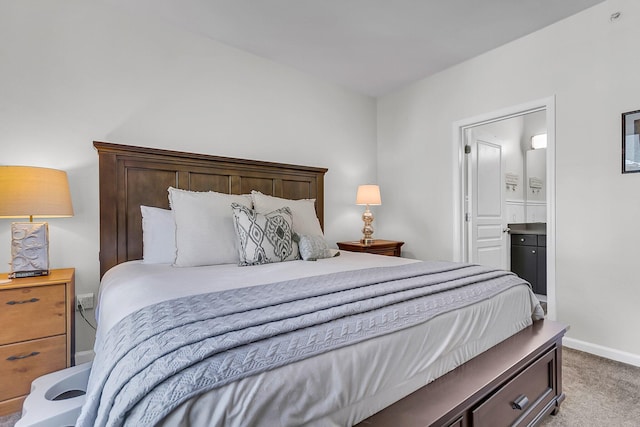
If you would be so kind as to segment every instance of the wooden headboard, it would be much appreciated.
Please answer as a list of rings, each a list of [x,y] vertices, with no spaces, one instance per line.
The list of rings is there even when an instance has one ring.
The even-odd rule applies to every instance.
[[[142,226],[140,205],[169,208],[167,187],[198,191],[213,191],[230,194],[247,194],[254,189],[264,194],[291,199],[316,198],[316,211],[322,227],[324,212],[324,198],[323,179],[328,169],[222,157],[99,142],[93,142],[99,156],[100,242],[100,277],[110,268],[123,262],[142,258]]]

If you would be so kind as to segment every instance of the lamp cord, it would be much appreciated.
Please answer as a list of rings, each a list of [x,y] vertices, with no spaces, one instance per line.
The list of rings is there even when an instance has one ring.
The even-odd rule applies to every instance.
[[[84,311],[84,307],[82,306],[83,305],[79,303],[77,304],[78,310],[81,316],[90,327],[95,331],[96,329],[96,327],[91,324],[86,317]]]

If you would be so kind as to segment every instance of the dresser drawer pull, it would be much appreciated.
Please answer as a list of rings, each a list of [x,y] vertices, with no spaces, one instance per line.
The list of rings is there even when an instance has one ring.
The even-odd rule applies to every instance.
[[[5,304],[12,305],[29,303],[34,303],[40,300],[37,298],[32,298],[28,300],[18,301],[9,301]]]
[[[23,359],[34,356],[35,356],[41,353],[39,352],[34,351],[29,354],[21,356],[11,356],[6,359],[8,361],[13,361]]]
[[[512,404],[512,408],[515,409],[521,410],[525,408],[528,405],[529,401],[527,397],[523,395],[519,395]]]

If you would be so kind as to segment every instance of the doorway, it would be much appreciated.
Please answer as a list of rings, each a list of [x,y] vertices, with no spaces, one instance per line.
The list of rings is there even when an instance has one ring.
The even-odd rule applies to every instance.
[[[507,223],[546,222],[547,310],[548,318],[556,319],[555,266],[555,98],[551,97],[460,121],[453,124],[454,176],[454,261],[483,263],[509,269],[509,262],[507,257],[509,240]],[[517,141],[522,147],[520,155],[507,160],[509,151],[514,151],[514,144],[505,141],[512,137],[501,138],[495,129],[512,129],[525,121],[529,117],[542,117],[547,133],[547,150],[538,150],[529,156],[523,139]],[[536,172],[537,176],[531,176],[535,170],[533,161],[540,162],[547,163],[545,172]],[[531,191],[530,206],[526,204],[526,195]],[[539,191],[542,182],[544,192]]]

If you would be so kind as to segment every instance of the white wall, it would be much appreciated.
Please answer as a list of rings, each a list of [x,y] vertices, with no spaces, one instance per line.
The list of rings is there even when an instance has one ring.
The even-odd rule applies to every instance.
[[[378,100],[378,174],[380,183],[386,187],[388,208],[379,215],[386,236],[407,240],[406,250],[419,258],[451,259],[453,247],[453,221],[452,122],[555,95],[556,103],[556,132],[557,318],[571,325],[569,338],[631,356],[635,362],[640,362],[640,341],[638,337],[640,282],[637,266],[637,243],[640,239],[640,202],[637,196],[640,185],[640,174],[621,174],[620,158],[621,142],[620,113],[640,109],[640,85],[638,81],[640,57],[637,53],[637,42],[640,38],[640,3],[636,0],[610,0],[551,26],[384,97]],[[622,18],[612,23],[609,16],[619,10]]]
[[[95,140],[330,168],[325,181],[326,200],[325,225],[328,242],[359,238],[361,208],[354,204],[357,184],[376,181],[375,101],[250,54],[152,22],[148,17],[136,18],[95,2],[78,0],[42,1],[22,1],[0,2],[0,163],[7,165],[31,165],[56,168],[68,171],[75,212],[74,218],[50,220],[51,267],[75,267],[77,293],[98,292],[99,213],[97,155],[91,143]],[[8,271],[11,220],[0,220],[0,271]],[[92,348],[92,332],[78,316],[77,321],[77,350]]]
[[[527,203],[536,202],[544,202],[546,199],[546,165],[547,149],[541,148],[543,149],[529,150],[525,153],[526,163],[526,167],[525,182]],[[543,181],[542,188],[534,189],[530,188],[529,178],[535,178]]]
[[[535,135],[547,133],[546,118],[546,111],[540,111],[525,116],[523,133],[521,143],[525,156],[525,198],[527,201],[527,212],[528,222],[545,222],[546,208],[547,189],[546,176],[546,149],[541,149],[533,150],[531,147],[531,138]],[[529,180],[532,176],[543,181],[542,188],[534,192],[529,186]]]
[[[486,124],[472,128],[473,135],[489,135],[494,142],[498,142],[502,148],[502,154],[505,161],[505,173],[512,173],[518,175],[519,179],[519,184],[514,188],[507,189],[505,184],[504,200],[509,201],[524,201],[524,195],[523,185],[524,181],[524,156],[520,144],[523,132],[524,120],[523,116],[519,116]],[[506,179],[502,177],[503,182]]]

